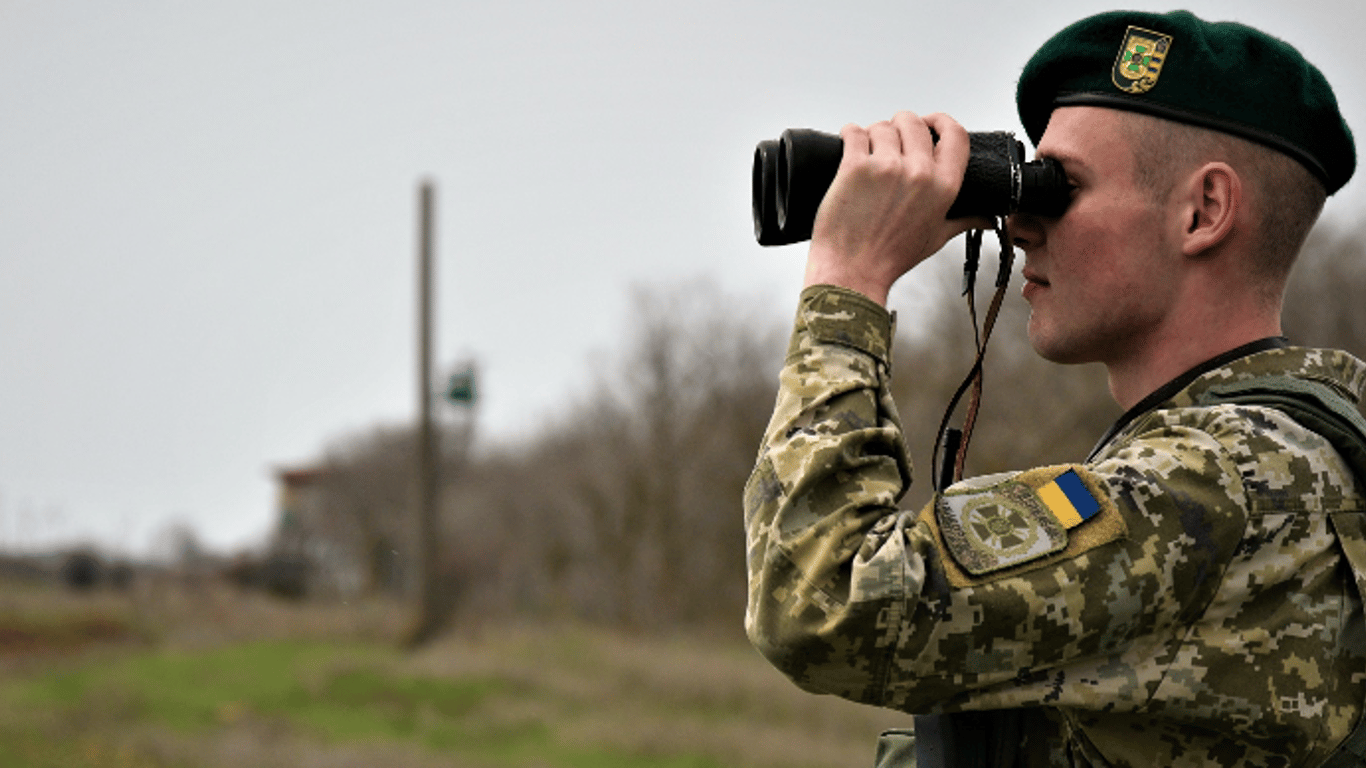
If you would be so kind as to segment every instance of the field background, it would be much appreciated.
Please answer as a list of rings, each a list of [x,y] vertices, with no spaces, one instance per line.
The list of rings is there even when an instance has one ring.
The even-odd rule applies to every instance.
[[[407,615],[395,602],[292,603],[213,582],[165,581],[120,591],[73,592],[51,584],[0,583],[0,766],[146,768],[157,766],[400,766],[622,768],[824,767],[872,765],[875,737],[884,728],[906,724],[901,715],[800,692],[765,663],[737,633],[646,635],[573,623],[503,623],[461,627],[415,652],[400,647]]]

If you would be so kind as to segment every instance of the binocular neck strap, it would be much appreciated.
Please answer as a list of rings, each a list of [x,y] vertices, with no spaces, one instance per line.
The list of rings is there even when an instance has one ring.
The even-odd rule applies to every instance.
[[[939,427],[932,455],[932,462],[936,468],[934,490],[940,493],[950,485],[962,479],[969,445],[980,406],[983,386],[983,364],[988,342],[1003,302],[1013,266],[1014,254],[1003,218],[998,218],[995,229],[1000,245],[1000,259],[994,293],[983,322],[979,331],[975,294],[976,273],[979,264],[983,230],[968,231],[963,284],[963,293],[967,301],[976,349],[975,360],[969,372],[950,400]],[[970,388],[971,392],[961,429],[947,426],[961,399]]]

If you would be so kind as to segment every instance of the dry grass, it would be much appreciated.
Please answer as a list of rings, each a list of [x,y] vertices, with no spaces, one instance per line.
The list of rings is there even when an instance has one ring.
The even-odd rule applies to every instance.
[[[671,637],[635,636],[582,625],[482,625],[477,631],[461,629],[414,653],[398,646],[405,616],[401,606],[379,602],[322,605],[285,603],[210,583],[173,584],[142,584],[133,593],[77,595],[43,588],[0,589],[0,639],[8,626],[48,627],[48,638],[81,637],[41,648],[41,632],[25,647],[0,650],[0,765],[181,766],[402,766],[622,768],[854,767],[871,763],[877,732],[906,722],[905,716],[802,693],[773,670],[738,637],[680,633]],[[260,682],[215,682],[218,669],[264,676]],[[71,633],[72,626],[99,626],[102,633]]]
[[[557,734],[568,743],[609,746],[627,753],[706,754],[725,766],[844,766],[870,764],[876,736],[884,728],[907,724],[908,716],[802,692],[774,670],[738,636],[727,638],[681,634],[668,638],[634,636],[581,625],[492,627],[473,637],[450,636],[405,662],[414,673],[444,678],[488,676],[515,681],[544,693],[533,700],[510,701],[496,716],[510,723],[552,722]]]
[[[885,728],[907,724],[908,716],[802,692],[769,666],[738,635],[727,638],[681,634],[668,638],[633,636],[583,625],[490,627],[474,638],[455,634],[416,655],[406,664],[417,673],[446,678],[489,676],[518,681],[546,692],[534,701],[514,703],[501,716],[512,722],[551,721],[566,741],[585,744],[608,744],[627,752],[683,753],[701,751],[727,766],[837,766],[870,764],[876,735]]]

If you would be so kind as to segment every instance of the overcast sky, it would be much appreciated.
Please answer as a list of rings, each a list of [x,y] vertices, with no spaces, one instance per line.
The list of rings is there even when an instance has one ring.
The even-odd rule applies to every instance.
[[[273,468],[309,463],[338,435],[411,418],[414,411],[414,270],[416,185],[428,177],[439,187],[439,361],[476,357],[484,374],[478,428],[492,441],[528,434],[592,378],[591,365],[620,344],[632,285],[660,286],[701,276],[785,319],[801,278],[801,246],[770,250],[754,245],[749,214],[749,165],[755,143],[793,125],[835,130],[846,121],[872,122],[901,109],[950,112],[972,130],[1020,130],[1012,101],[1015,79],[1033,49],[1063,26],[1102,7],[1080,2],[747,2],[743,0],[520,2],[201,0],[197,2],[0,0],[0,548],[84,538],[126,552],[143,552],[169,521],[186,521],[216,548],[263,541],[275,511]],[[1351,126],[1366,132],[1366,95],[1358,84],[1366,3],[1190,2],[1202,17],[1243,21],[1273,31],[1297,46],[1328,75]],[[1328,216],[1359,216],[1363,198],[1359,179],[1329,203]]]

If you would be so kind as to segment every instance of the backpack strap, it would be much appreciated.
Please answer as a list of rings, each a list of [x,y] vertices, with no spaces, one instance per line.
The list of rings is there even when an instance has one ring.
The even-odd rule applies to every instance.
[[[1212,387],[1197,399],[1199,405],[1214,405],[1224,403],[1265,406],[1280,410],[1301,425],[1327,439],[1350,466],[1362,485],[1366,488],[1366,420],[1354,405],[1327,385],[1287,376],[1269,376],[1255,379]]]
[[[1326,385],[1286,376],[1273,376],[1213,387],[1196,401],[1203,405],[1230,403],[1270,407],[1282,411],[1302,426],[1326,438],[1349,465],[1361,488],[1366,490],[1366,419],[1351,402]],[[1330,522],[1354,577],[1360,597],[1366,602],[1366,514],[1359,512],[1336,512],[1329,515]],[[1321,768],[1359,768],[1366,765],[1366,704],[1348,738],[1333,751]],[[1358,645],[1366,642],[1366,626],[1350,626],[1345,629]]]
[[[1330,520],[1357,583],[1358,592],[1366,600],[1366,514],[1359,512],[1338,512],[1330,514]],[[1346,739],[1340,744],[1323,764],[1321,768],[1360,768],[1366,765],[1366,708]],[[1358,621],[1350,624],[1351,617],[1361,619],[1361,614],[1353,614],[1349,619],[1349,624],[1345,628],[1346,642],[1360,646],[1366,643],[1366,622]]]

